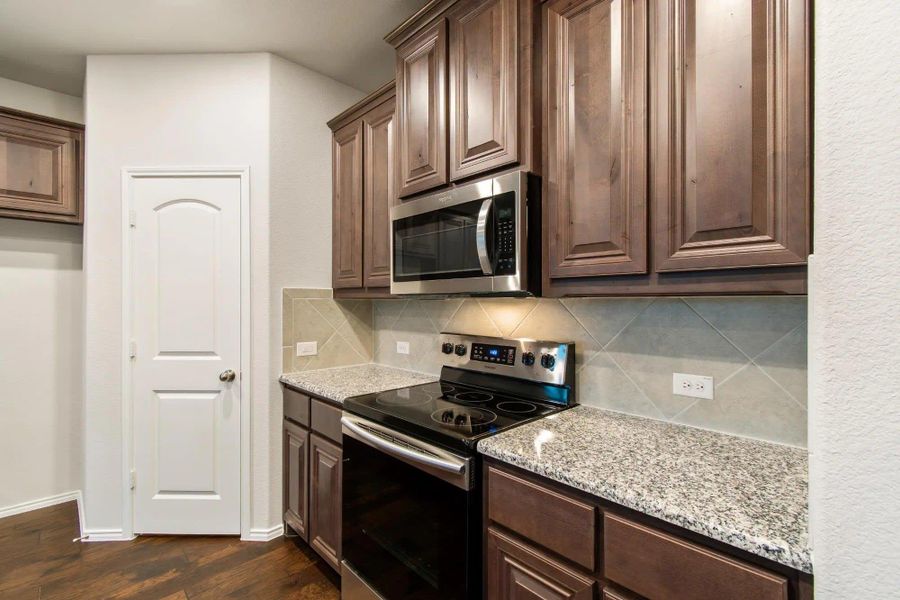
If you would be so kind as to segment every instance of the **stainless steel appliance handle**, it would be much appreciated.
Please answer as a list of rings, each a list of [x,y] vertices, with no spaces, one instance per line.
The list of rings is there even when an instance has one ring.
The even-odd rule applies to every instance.
[[[450,458],[434,456],[408,448],[372,433],[357,424],[356,420],[344,414],[341,419],[342,425],[356,435],[375,447],[393,455],[402,457],[408,460],[425,464],[451,473],[458,474],[462,473],[466,467],[466,463],[461,460],[454,460]]]
[[[493,198],[486,198],[483,202],[479,212],[476,229],[476,247],[479,260],[483,274],[490,275],[493,271],[487,247],[487,230],[488,218],[493,201]]]

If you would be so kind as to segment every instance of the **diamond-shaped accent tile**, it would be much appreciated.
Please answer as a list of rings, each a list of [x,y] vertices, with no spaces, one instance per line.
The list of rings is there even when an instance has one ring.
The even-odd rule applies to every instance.
[[[785,389],[803,407],[807,407],[807,326],[803,324],[792,331],[760,354],[754,361],[761,369]]]
[[[513,332],[513,337],[523,337],[535,339],[562,342],[574,342],[576,346],[576,369],[585,364],[601,348],[594,339],[559,301],[551,299],[541,299],[537,305]]]
[[[538,303],[537,299],[530,298],[502,299],[487,298],[478,300],[482,307],[500,332],[501,336],[510,336],[528,314]]]
[[[642,298],[579,298],[560,300],[563,304],[580,322],[601,346],[605,346],[631,321],[652,302],[652,299]]]
[[[576,386],[579,403],[625,413],[660,419],[666,418],[663,414],[640,390],[610,358],[606,352],[600,351],[578,372]]]
[[[477,300],[473,299],[466,299],[450,320],[446,325],[446,331],[457,333],[486,336],[500,336],[500,331],[484,310]]]

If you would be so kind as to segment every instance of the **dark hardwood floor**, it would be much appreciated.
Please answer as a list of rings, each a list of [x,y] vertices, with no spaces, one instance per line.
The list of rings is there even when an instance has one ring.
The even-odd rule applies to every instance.
[[[33,600],[142,598],[147,599],[184,600],[231,598],[270,599],[337,600],[340,596],[337,578],[303,542],[281,538],[267,543],[241,542],[236,537],[142,536],[131,542],[85,543],[71,541],[79,535],[76,504],[72,502],[11,517],[0,519],[0,599]]]

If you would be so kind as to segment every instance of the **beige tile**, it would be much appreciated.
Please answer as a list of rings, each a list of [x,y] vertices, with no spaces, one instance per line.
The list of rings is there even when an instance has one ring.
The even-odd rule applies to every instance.
[[[600,351],[578,372],[576,386],[579,403],[611,410],[658,419],[665,419],[664,415],[635,385],[604,351]]]
[[[412,369],[411,355],[401,355],[396,352],[396,341],[395,336],[390,332],[386,331],[377,334],[376,339],[375,362],[400,368]]]
[[[297,357],[299,356],[292,355],[292,371],[297,372],[303,371],[307,370],[309,363],[311,359],[309,356]]]
[[[346,319],[342,306],[337,301],[330,299],[310,299],[306,301],[319,312],[332,327],[336,329],[342,325]],[[345,301],[344,307],[354,305],[355,301]]]
[[[807,407],[807,327],[805,324],[798,327],[766,350],[753,361],[766,373],[791,394],[796,401],[803,407]]]
[[[526,316],[536,307],[538,300],[533,298],[515,298],[511,299],[501,298],[486,298],[478,300],[482,307],[496,326],[502,336],[507,337],[518,327]]]
[[[601,346],[605,346],[631,321],[652,302],[652,299],[642,298],[579,298],[561,300],[562,304],[570,311]]]
[[[657,299],[626,327],[606,348],[612,357],[668,419],[690,406],[694,399],[672,394],[672,374],[675,372],[711,376],[718,384],[749,361],[740,352],[679,299]]]
[[[513,337],[520,337],[559,342],[574,342],[576,346],[576,369],[587,363],[600,348],[599,344],[593,338],[561,303],[554,299],[541,299],[533,310],[512,333]]]
[[[306,366],[308,370],[343,366],[368,362],[364,356],[360,355],[341,335],[335,335],[319,348],[319,353],[315,356],[309,357],[309,361]]]
[[[806,320],[806,297],[747,297],[745,298],[694,298],[684,299],[691,307],[742,351],[752,358],[756,356]]]
[[[451,319],[446,325],[446,331],[473,335],[492,336],[500,336],[500,331],[484,310],[477,300],[473,299],[466,299]]]
[[[436,332],[441,332],[446,331],[447,324],[462,304],[464,300],[457,298],[449,298],[451,299],[425,300],[416,301],[419,305],[420,310],[427,316],[432,323]]]
[[[287,294],[286,290],[283,290],[282,297],[282,346],[289,346],[294,344],[293,333],[293,299]]]
[[[292,299],[297,298],[331,298],[333,294],[332,289],[328,288],[318,289],[320,288],[283,288],[283,293]]]
[[[404,310],[408,301],[404,299],[393,299],[389,300],[378,300],[374,301],[374,325],[376,329],[383,330],[388,330],[392,328],[397,320]]]
[[[334,334],[335,328],[323,317],[321,313],[313,308],[308,299],[295,299],[292,301],[293,307],[293,332],[292,345],[301,342],[316,341],[320,347]],[[325,301],[331,303],[331,300]]]
[[[281,371],[282,373],[289,372],[293,371],[293,347],[289,346],[285,346],[282,350],[282,358]]]
[[[749,365],[715,388],[715,400],[699,400],[688,409],[676,417],[675,422],[796,446],[807,446],[807,412],[802,408],[753,364]]]

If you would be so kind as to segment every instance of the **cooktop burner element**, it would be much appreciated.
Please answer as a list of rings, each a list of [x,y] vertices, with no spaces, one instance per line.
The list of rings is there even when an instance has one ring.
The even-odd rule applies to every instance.
[[[397,394],[376,398],[376,403],[388,406],[410,406],[424,404],[431,402],[435,397],[423,390],[419,390],[415,388],[408,388],[404,390],[397,390]]]
[[[516,414],[529,414],[535,412],[538,407],[533,403],[522,401],[505,401],[503,402],[499,402],[496,406],[497,409],[504,412]]]
[[[444,426],[461,429],[468,429],[474,431],[478,428],[483,427],[497,420],[497,415],[489,410],[485,410],[472,408],[459,407],[457,408],[444,408],[434,411],[431,415],[432,419]]]
[[[481,403],[490,401],[495,397],[491,394],[482,392],[464,392],[458,393],[454,396],[455,401],[466,403]]]

